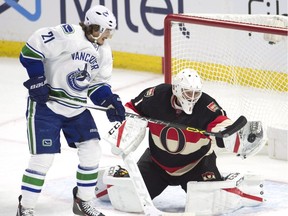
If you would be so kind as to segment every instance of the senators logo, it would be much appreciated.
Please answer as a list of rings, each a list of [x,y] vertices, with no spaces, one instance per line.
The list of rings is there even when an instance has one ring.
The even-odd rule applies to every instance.
[[[216,178],[214,173],[212,172],[206,172],[202,174],[202,177],[204,181],[215,180]]]

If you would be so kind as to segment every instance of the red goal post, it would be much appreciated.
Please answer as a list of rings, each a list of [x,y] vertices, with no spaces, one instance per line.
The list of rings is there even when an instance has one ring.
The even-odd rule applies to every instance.
[[[166,16],[164,23],[164,57],[163,70],[166,83],[171,83],[172,76],[188,66],[198,71],[204,82],[204,90],[216,98],[227,112],[229,116],[236,118],[242,114],[248,117],[248,120],[259,120],[263,121],[265,125],[280,125],[288,129],[288,91],[288,18],[283,16],[275,15],[248,15],[226,14],[170,14]]]

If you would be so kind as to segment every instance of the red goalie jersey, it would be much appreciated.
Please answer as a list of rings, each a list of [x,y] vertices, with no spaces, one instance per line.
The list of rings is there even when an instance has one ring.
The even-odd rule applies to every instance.
[[[189,115],[180,109],[177,109],[177,105],[175,103],[176,98],[172,93],[172,85],[168,84],[160,84],[160,85],[150,88],[144,90],[135,98],[126,104],[126,107],[128,107],[140,115],[161,120],[180,124],[210,131],[218,131],[226,127],[232,123],[230,119],[227,117],[225,112],[215,100],[204,92],[194,107],[192,114]],[[170,175],[175,176],[179,176],[184,174],[193,169],[204,156],[212,153],[211,144],[215,141],[214,138],[206,136],[202,134],[168,126],[153,123],[149,123],[149,147],[151,152],[152,160]],[[222,139],[216,139],[216,144],[220,147],[224,147]]]

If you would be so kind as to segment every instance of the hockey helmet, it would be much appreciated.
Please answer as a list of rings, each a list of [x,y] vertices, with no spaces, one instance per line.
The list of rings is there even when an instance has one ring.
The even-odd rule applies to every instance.
[[[108,30],[110,31],[115,29],[117,24],[116,21],[116,19],[114,15],[109,9],[104,6],[100,5],[96,5],[88,10],[85,15],[84,25],[88,26],[93,25],[99,25],[100,29],[99,27],[100,34],[98,38],[106,31],[104,30]]]
[[[202,94],[202,82],[200,77],[196,71],[192,69],[186,68],[178,73],[177,75],[173,77],[172,84],[172,91],[174,95],[175,95],[183,110],[186,114],[192,114],[193,108],[197,101],[198,101]]]

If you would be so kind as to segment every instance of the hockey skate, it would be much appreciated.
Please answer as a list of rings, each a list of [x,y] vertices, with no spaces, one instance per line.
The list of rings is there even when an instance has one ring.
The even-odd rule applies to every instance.
[[[23,208],[23,206],[21,204],[22,195],[21,194],[18,198],[19,202],[16,216],[34,216],[34,209],[28,208]]]
[[[76,196],[78,189],[76,186],[73,190],[73,195],[74,199],[73,206],[73,212],[75,215],[90,216],[106,216],[93,207],[93,203],[89,202],[91,201],[84,202],[86,201],[83,201]]]

